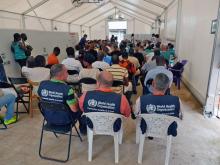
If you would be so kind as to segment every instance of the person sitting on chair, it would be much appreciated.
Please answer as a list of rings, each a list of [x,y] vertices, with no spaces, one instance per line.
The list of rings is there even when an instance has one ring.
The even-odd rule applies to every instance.
[[[172,72],[167,69],[166,69],[165,65],[166,65],[164,57],[160,56],[158,57],[156,57],[156,59],[157,67],[154,68],[149,71],[146,75],[144,82],[145,93],[144,94],[152,93],[153,91],[152,84],[150,83],[149,82],[150,79],[154,79],[155,78],[157,74],[162,73],[166,74],[169,79],[169,86],[168,91],[172,84],[173,80],[173,76]],[[168,94],[170,93],[168,92],[167,92]]]
[[[177,117],[181,119],[183,118],[183,116],[181,110],[181,102],[179,98],[180,97],[169,95],[165,95],[166,90],[169,88],[170,81],[167,75],[163,73],[158,73],[152,83],[153,89],[153,91],[152,95],[144,95],[138,98],[136,102],[135,112],[133,113],[138,114],[150,114],[154,113],[167,115]],[[169,127],[169,133],[175,136],[176,136],[177,132],[176,133],[177,124],[172,122],[172,126]]]
[[[78,111],[78,107],[77,98],[75,98],[73,89],[64,82],[67,80],[68,75],[66,67],[62,64],[56,64],[52,66],[50,72],[51,76],[51,80],[42,81],[40,84],[38,91],[38,95],[40,96],[41,100],[51,102],[58,103],[62,103],[68,105],[68,106],[72,112],[72,117],[73,119],[77,119],[79,121],[80,125],[79,130],[80,128],[80,132],[84,134],[86,130],[86,127],[83,127],[83,124],[81,116],[82,112]]]
[[[129,117],[131,112],[131,110],[128,102],[126,98],[123,94],[118,94],[113,92],[111,88],[113,81],[113,76],[110,72],[104,71],[102,71],[97,77],[97,90],[93,91],[84,92],[82,96],[80,97],[79,102],[79,106],[81,110],[82,111],[86,113],[91,112],[105,112],[121,114],[125,116],[125,117]],[[97,105],[94,109],[93,103],[94,104],[97,103]],[[101,104],[99,106],[99,103],[103,103]],[[109,105],[110,106],[105,106],[105,105]]]
[[[7,125],[11,124],[16,122],[16,116],[13,116],[14,112],[14,106],[16,98],[13,94],[4,94],[4,93],[0,88],[0,108],[4,106],[6,106],[7,110],[5,116],[6,117],[0,117],[4,120],[4,124]]]

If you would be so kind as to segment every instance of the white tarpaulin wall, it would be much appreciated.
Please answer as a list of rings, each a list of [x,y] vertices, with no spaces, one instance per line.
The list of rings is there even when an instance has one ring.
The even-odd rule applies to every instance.
[[[91,37],[95,38],[97,35],[96,31],[100,33],[98,36],[105,38],[107,33],[106,28],[106,20],[109,16],[117,14],[115,13],[120,13],[124,15],[125,19],[129,21],[128,26],[129,26],[128,31],[130,33],[135,33],[139,34],[150,33],[152,26],[158,18],[173,1],[174,0],[103,0],[102,3],[96,4],[92,3],[86,4],[76,7],[76,5],[72,4],[72,0],[4,0],[0,0],[0,28],[15,29],[26,29],[48,31],[76,32],[78,32],[80,36],[85,33],[91,33]],[[154,28],[158,28],[156,25]]]

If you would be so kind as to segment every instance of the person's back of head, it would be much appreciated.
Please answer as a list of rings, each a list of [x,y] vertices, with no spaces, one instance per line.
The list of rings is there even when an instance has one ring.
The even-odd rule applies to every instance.
[[[60,53],[60,48],[58,47],[54,47],[53,52],[57,57]]]
[[[160,50],[158,49],[154,49],[154,56],[160,56],[161,54]]]
[[[160,74],[157,74],[153,82],[154,91],[155,90],[159,92],[162,92],[164,94],[169,87],[169,79],[167,75],[163,73],[158,73]]]
[[[100,52],[99,53],[97,59],[97,61],[103,61],[104,56],[104,52],[102,51]]]
[[[85,35],[82,37],[87,38],[87,34],[83,34]]]
[[[78,52],[80,50],[80,46],[77,44],[75,47],[75,48]]]
[[[112,86],[113,82],[113,76],[110,72],[106,71],[102,71],[99,75],[98,73],[97,80],[97,86],[99,87],[103,87],[110,88]]]
[[[25,33],[21,33],[21,37],[23,41],[26,41],[27,39],[27,35]]]
[[[67,56],[70,58],[75,58],[75,53],[74,48],[70,47],[67,47],[66,50]]]
[[[14,36],[14,42],[17,42],[21,40],[21,37],[19,33],[15,33]]]
[[[122,58],[126,60],[128,59],[128,53],[126,51],[122,53]]]
[[[55,79],[65,81],[67,79],[68,75],[67,70],[63,64],[56,64],[52,66],[50,70],[50,73],[51,79]]]
[[[115,54],[113,54],[112,57],[112,64],[119,64],[119,56]]]
[[[158,34],[156,34],[155,37],[158,38],[161,36]]]
[[[45,57],[41,55],[37,55],[35,58],[35,66],[38,67],[45,67],[46,63]]]
[[[92,64],[95,60],[95,57],[93,56],[94,55],[88,52],[87,51],[84,55],[83,60],[83,64],[88,68],[89,66],[90,68]]]
[[[155,47],[156,45],[156,48],[160,49],[161,43],[162,42],[157,42],[159,43],[156,43]]]
[[[29,56],[26,62],[27,67],[30,68],[34,68],[36,65],[35,58],[33,56]]]

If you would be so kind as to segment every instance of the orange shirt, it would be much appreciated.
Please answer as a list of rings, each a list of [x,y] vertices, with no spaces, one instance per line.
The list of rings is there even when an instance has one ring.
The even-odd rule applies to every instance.
[[[59,64],[59,61],[57,57],[54,53],[53,53],[49,55],[47,59],[48,66],[49,65]]]
[[[131,109],[129,103],[127,99],[124,95],[122,95],[120,107],[120,113],[126,117],[129,117],[131,113]],[[84,94],[79,98],[79,106],[82,112],[84,111],[83,105],[86,94],[86,92],[82,93]],[[113,92],[112,89],[108,88],[99,88],[96,90],[100,91],[105,92]]]

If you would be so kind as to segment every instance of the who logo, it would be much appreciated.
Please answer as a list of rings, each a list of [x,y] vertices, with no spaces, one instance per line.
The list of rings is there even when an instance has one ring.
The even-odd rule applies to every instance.
[[[97,105],[97,101],[93,99],[89,99],[91,100],[88,100],[88,105],[91,107],[96,107]]]

